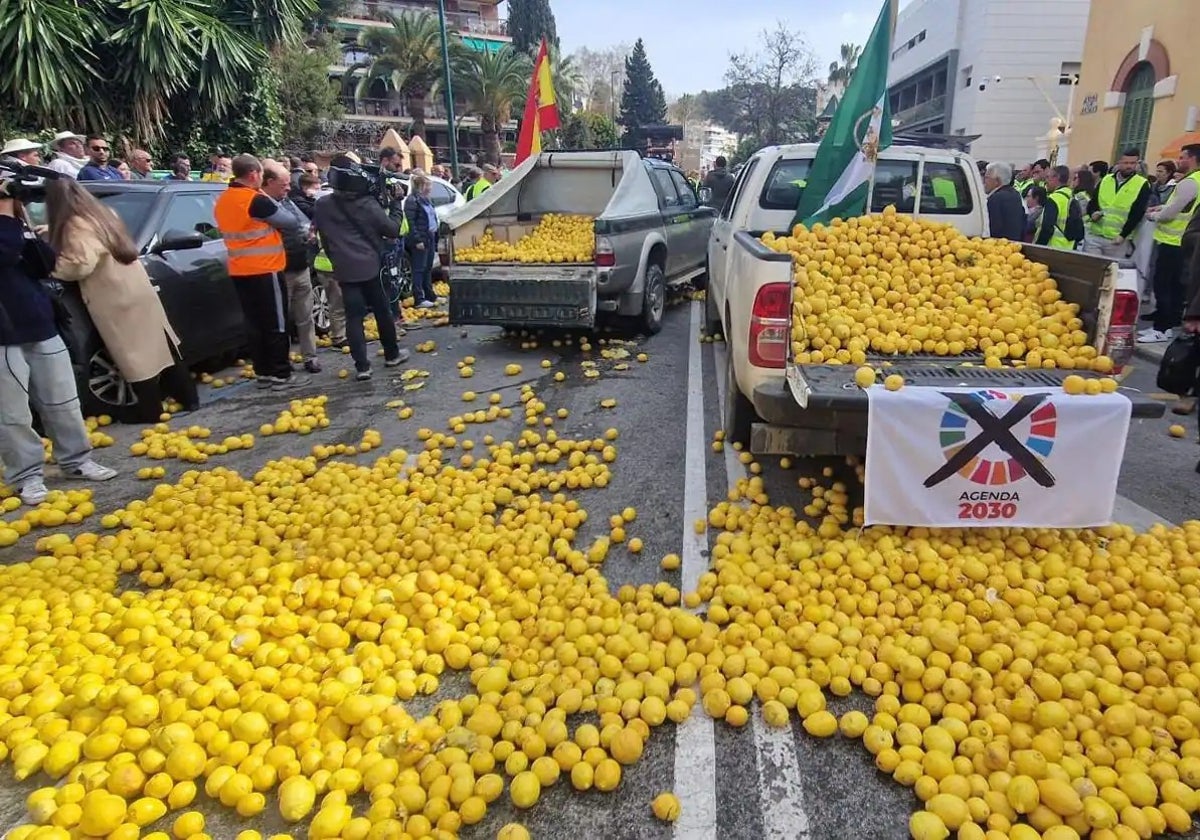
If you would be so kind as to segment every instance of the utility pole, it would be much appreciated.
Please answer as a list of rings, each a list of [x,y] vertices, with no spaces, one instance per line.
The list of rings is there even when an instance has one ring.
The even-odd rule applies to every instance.
[[[455,181],[459,181],[459,165],[457,145],[457,126],[455,121],[450,59],[449,55],[445,5],[444,0],[438,0],[438,10],[444,78],[444,95],[447,118],[452,173]]]

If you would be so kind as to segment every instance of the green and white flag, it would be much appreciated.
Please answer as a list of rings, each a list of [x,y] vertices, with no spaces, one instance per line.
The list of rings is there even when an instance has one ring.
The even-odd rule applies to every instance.
[[[801,195],[793,225],[802,223],[809,227],[817,223],[827,223],[836,218],[848,218],[865,214],[869,185],[874,176],[875,162],[879,151],[891,145],[892,131],[887,89],[887,75],[898,0],[886,0],[848,85],[845,93],[822,140]]]

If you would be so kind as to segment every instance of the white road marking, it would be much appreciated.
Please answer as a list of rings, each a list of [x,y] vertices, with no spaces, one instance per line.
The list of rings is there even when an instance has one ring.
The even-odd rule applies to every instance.
[[[1113,522],[1127,524],[1139,532],[1147,530],[1156,524],[1162,524],[1169,527],[1173,525],[1169,520],[1121,495],[1116,495],[1113,511]]]
[[[693,303],[691,310],[687,388],[684,511],[681,563],[682,592],[695,590],[699,578],[707,569],[707,534],[695,534],[694,520],[707,517],[706,455],[704,424],[704,397],[700,332],[703,304]],[[675,824],[674,837],[680,840],[716,840],[716,762],[713,720],[697,709],[685,722],[677,727],[674,761],[674,792],[681,804],[681,816]]]
[[[759,781],[758,789],[763,825],[762,840],[807,840],[810,830],[808,816],[805,807],[798,753],[793,728],[779,729],[769,726],[763,718],[760,705],[755,703],[751,723]],[[738,453],[727,443],[723,452],[729,490],[733,489],[747,474],[745,467],[738,459]],[[713,343],[713,350],[720,410],[724,410],[726,385],[723,374],[725,369],[727,349],[723,343]]]

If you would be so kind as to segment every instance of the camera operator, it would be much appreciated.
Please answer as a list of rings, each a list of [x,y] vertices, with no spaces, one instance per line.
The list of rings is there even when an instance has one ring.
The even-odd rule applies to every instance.
[[[340,155],[332,160],[329,171],[329,183],[334,192],[317,200],[314,207],[313,224],[319,234],[322,246],[332,265],[334,278],[341,288],[347,320],[347,337],[356,366],[356,380],[365,381],[371,379],[372,371],[367,352],[363,320],[368,311],[373,312],[385,356],[385,367],[396,367],[408,359],[408,352],[399,348],[395,322],[381,280],[383,250],[394,247],[398,234],[396,222],[390,218],[374,195],[377,185],[355,160],[347,155]]]
[[[41,281],[49,277],[56,259],[52,247],[36,237],[27,222],[18,182],[0,174],[0,348],[4,358],[0,368],[0,460],[4,461],[4,482],[16,491],[25,504],[38,505],[48,496],[43,473],[44,453],[41,437],[33,427],[32,402],[53,445],[55,458],[63,475],[74,480],[109,481],[118,473],[92,460],[89,436],[83,420],[70,353],[58,331],[52,299]]]

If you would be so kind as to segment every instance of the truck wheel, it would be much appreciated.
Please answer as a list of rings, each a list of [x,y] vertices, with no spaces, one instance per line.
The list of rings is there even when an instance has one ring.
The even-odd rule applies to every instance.
[[[666,281],[662,266],[656,263],[652,263],[647,266],[643,296],[641,320],[641,326],[646,333],[652,335],[660,332],[665,304]]]
[[[730,444],[739,443],[748,448],[750,443],[752,425],[758,418],[752,403],[743,395],[738,386],[731,353],[727,347],[726,358],[726,380],[724,414],[723,418],[726,440]]]

